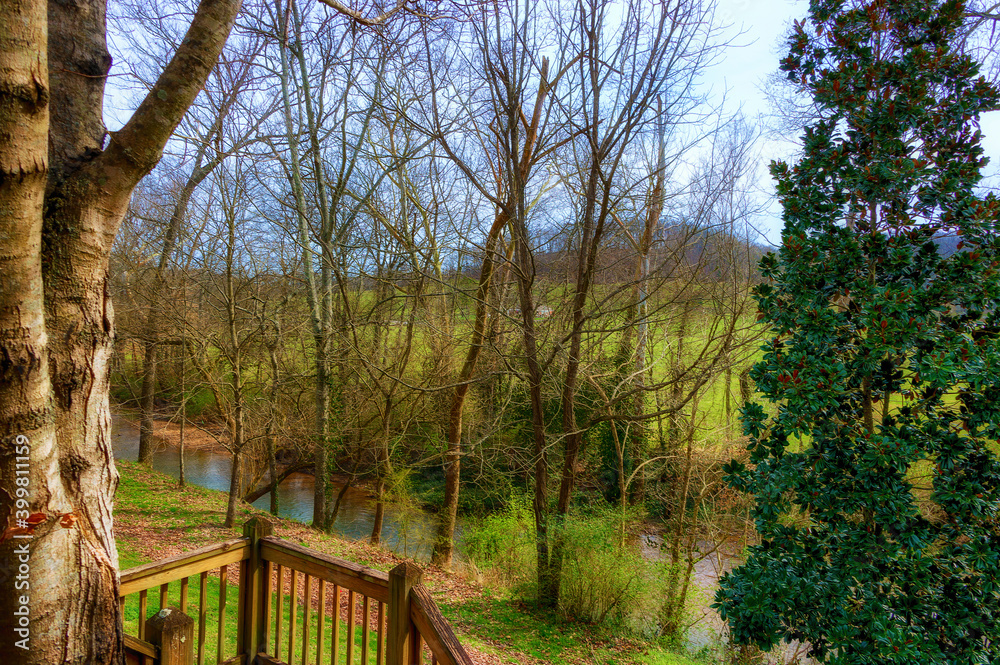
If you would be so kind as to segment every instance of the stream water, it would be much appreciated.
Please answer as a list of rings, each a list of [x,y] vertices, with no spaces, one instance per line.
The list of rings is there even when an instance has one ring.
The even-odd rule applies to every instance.
[[[389,505],[386,509],[382,535],[383,544],[395,553],[423,561],[429,560],[437,521],[432,515],[416,509]],[[228,492],[231,463],[228,453],[195,448],[185,450],[185,481],[206,488]],[[370,537],[373,524],[375,503],[372,494],[354,487],[348,489],[342,501],[334,527],[336,533],[347,539],[358,540]],[[314,476],[296,472],[278,486],[279,515],[306,523],[311,522],[314,490]],[[113,415],[112,422],[113,447],[116,459],[135,461],[138,457],[139,433],[137,426],[120,415]],[[160,443],[154,451],[152,465],[154,469],[179,479],[179,448]],[[265,495],[252,504],[258,508],[268,511],[270,498]],[[456,539],[461,540],[461,522],[456,529]],[[336,484],[332,489],[334,496],[342,487]]]

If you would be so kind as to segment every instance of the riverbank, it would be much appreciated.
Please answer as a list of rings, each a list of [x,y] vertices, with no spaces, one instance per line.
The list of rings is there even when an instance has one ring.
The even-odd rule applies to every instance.
[[[435,530],[436,518],[412,505],[404,503],[388,503],[386,507],[382,533],[383,543],[394,552],[420,560],[429,561]],[[370,536],[374,520],[375,504],[369,491],[354,483],[343,495],[333,530],[347,540],[360,540]],[[228,493],[232,457],[226,450],[199,449],[185,449],[186,483]],[[315,480],[313,475],[297,472],[285,479],[278,487],[279,515],[307,524],[312,520]],[[112,419],[113,444],[116,461],[137,461],[139,432],[136,422],[130,419],[127,412],[115,412]],[[180,452],[174,434],[167,428],[164,437],[155,439],[151,468],[179,479]],[[253,503],[258,509],[269,509],[270,497],[266,494]],[[338,496],[345,480],[332,477],[331,491]],[[461,522],[457,534],[461,537]]]
[[[504,663],[571,665],[595,664],[608,665],[701,665],[705,662],[671,653],[657,644],[639,641],[581,624],[569,623],[498,595],[456,574],[422,563],[426,582],[476,664],[497,665]],[[173,478],[132,462],[118,462],[121,479],[115,504],[115,528],[122,570],[171,556],[238,535],[238,529],[223,528],[227,497],[222,492],[191,486],[181,489]],[[250,506],[240,505],[237,516],[238,525],[257,514],[274,522],[276,535],[296,543],[381,570],[389,570],[404,559],[385,550],[323,534],[293,520],[275,518]]]
[[[185,449],[189,451],[199,450],[223,453],[227,453],[226,442],[226,435],[223,427],[218,425],[194,423],[188,420],[184,428],[183,437]],[[156,415],[152,420],[152,431],[154,448],[164,446],[179,446],[181,438],[181,425],[179,421]],[[140,415],[137,411],[116,405],[114,409],[115,415],[125,419],[138,430]]]

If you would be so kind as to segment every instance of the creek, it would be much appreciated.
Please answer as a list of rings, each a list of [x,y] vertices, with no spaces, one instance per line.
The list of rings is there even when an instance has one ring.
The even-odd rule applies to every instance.
[[[418,509],[390,504],[386,506],[382,535],[383,544],[394,553],[421,561],[429,561],[436,529],[436,517]],[[230,454],[216,450],[193,447],[185,450],[185,479],[188,483],[210,489],[228,492],[231,463]],[[333,529],[340,536],[350,540],[366,539],[370,537],[374,521],[375,503],[373,495],[363,489],[350,487],[344,496]],[[279,516],[307,523],[312,519],[314,476],[295,472],[278,486]],[[123,416],[114,413],[112,420],[112,436],[115,459],[136,461],[138,457],[139,437],[138,427]],[[179,447],[157,441],[151,462],[154,470],[179,478]],[[270,504],[269,494],[252,503],[255,507],[267,511]],[[456,541],[461,542],[461,519],[456,528]],[[334,483],[332,490],[335,497],[342,484]]]

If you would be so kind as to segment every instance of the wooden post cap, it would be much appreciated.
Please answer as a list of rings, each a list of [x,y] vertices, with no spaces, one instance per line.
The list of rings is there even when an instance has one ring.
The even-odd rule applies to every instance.
[[[410,586],[421,583],[423,572],[421,568],[409,561],[404,561],[390,571],[390,577],[398,577],[406,580]]]
[[[260,516],[254,516],[244,523],[243,528],[243,532],[244,536],[252,538],[260,538],[272,535],[274,530],[273,524],[268,520]]]
[[[169,607],[160,610],[146,621],[146,640],[160,647],[160,665],[191,665],[193,661],[193,650],[194,642],[193,637],[194,619],[174,607]]]

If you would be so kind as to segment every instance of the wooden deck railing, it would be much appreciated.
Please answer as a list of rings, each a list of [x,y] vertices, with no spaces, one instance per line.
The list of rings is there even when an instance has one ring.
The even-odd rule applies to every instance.
[[[128,606],[137,617],[136,635],[125,635],[131,662],[154,665],[163,659],[158,646],[147,641],[145,622],[151,615],[147,591],[159,588],[158,612],[171,604],[171,583],[177,583],[177,610],[189,614],[189,578],[198,575],[198,595],[193,663],[243,664],[422,665],[428,660],[434,665],[472,665],[469,658],[421,581],[421,570],[405,562],[387,574],[271,537],[271,524],[257,517],[244,525],[244,537],[198,549],[192,552],[128,570],[121,574],[121,603],[124,616]],[[235,617],[229,593],[236,591]]]

